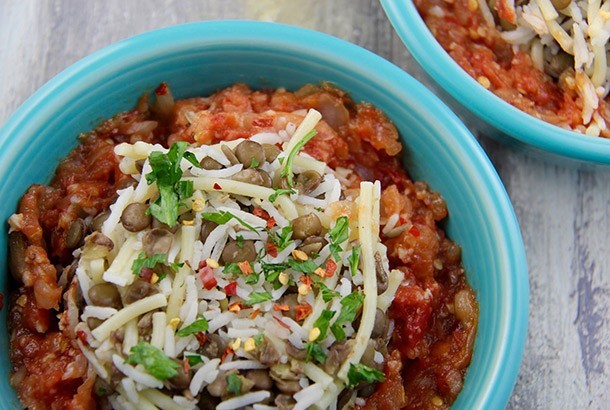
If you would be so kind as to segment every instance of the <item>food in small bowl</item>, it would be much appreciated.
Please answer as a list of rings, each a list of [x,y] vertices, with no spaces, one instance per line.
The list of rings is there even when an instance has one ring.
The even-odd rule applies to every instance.
[[[136,37],[82,61],[45,86],[15,114],[2,131],[1,172],[13,185],[0,188],[9,205],[2,210],[16,232],[0,236],[0,254],[5,257],[7,245],[19,251],[27,232],[56,264],[44,261],[44,252],[33,252],[18,277],[29,296],[18,293],[11,304],[13,352],[13,383],[41,406],[90,400],[98,394],[113,405],[196,406],[222,401],[220,407],[265,406],[279,398],[302,408],[321,393],[320,406],[340,393],[355,404],[375,403],[448,405],[455,396],[454,409],[505,405],[516,376],[527,323],[527,279],[523,249],[513,212],[496,174],[473,138],[436,98],[397,67],[355,46],[318,33],[278,25],[238,22],[217,22],[176,27]],[[387,348],[407,360],[385,355],[384,343],[363,350],[358,332],[374,334],[378,302],[391,299],[390,277],[399,278],[398,265],[407,266],[388,312],[395,326]],[[388,273],[387,289],[383,290],[383,275],[374,281],[378,292],[367,292],[372,276],[362,274],[378,234],[387,251],[373,253],[374,271]],[[62,162],[50,187],[36,185],[19,201],[32,183],[42,181],[71,148],[65,141],[82,132],[81,144]],[[349,360],[339,355],[339,369],[324,368],[339,338],[346,342]],[[154,99],[131,106],[140,94],[164,80],[172,85],[157,87]],[[283,369],[274,379],[262,359],[274,358],[277,349]],[[11,387],[0,383],[6,407],[20,406]],[[245,372],[255,371],[272,385],[255,387],[245,380]],[[476,331],[463,323],[478,303],[480,313]],[[462,244],[463,270],[459,264],[459,250],[445,238],[443,231]],[[344,309],[354,308],[354,319],[336,323]],[[446,197],[446,209],[438,193],[413,179],[425,180]],[[284,335],[296,350],[295,370]],[[62,320],[55,326],[54,307],[60,305]],[[95,385],[100,375],[109,377],[109,386]],[[323,206],[338,197],[344,207]],[[309,195],[299,193],[310,185],[320,183]],[[466,276],[479,303],[470,299]],[[109,208],[108,219],[94,218]],[[98,120],[112,118],[91,132]],[[282,389],[300,389],[296,394],[281,393]],[[441,229],[436,222],[450,212]],[[200,352],[201,345],[220,348]],[[471,366],[466,369],[474,340]],[[310,133],[312,117],[317,135]],[[304,229],[314,230],[304,240]]]
[[[209,96],[174,101],[169,85],[162,83],[156,90],[152,106],[145,95],[135,109],[115,116],[81,138],[82,144],[61,164],[50,188],[34,184],[21,199],[18,212],[10,216],[9,253],[11,272],[19,284],[10,304],[11,354],[15,371],[12,382],[25,406],[38,408],[63,399],[62,407],[141,408],[205,408],[232,409],[269,404],[286,409],[448,407],[458,395],[472,352],[479,315],[475,294],[465,280],[460,248],[436,225],[448,215],[444,200],[424,183],[411,181],[396,159],[401,149],[396,129],[378,109],[366,103],[355,104],[345,93],[329,85],[307,85],[293,93],[285,90],[255,91],[240,83]],[[38,379],[51,379],[60,369],[42,366],[51,356],[65,367],[60,379],[41,390]],[[57,323],[49,314],[59,311]]]
[[[482,120],[514,138],[542,149],[580,160],[607,163],[610,146],[604,139],[610,137],[607,124],[610,114],[608,103],[609,84],[607,78],[608,67],[606,54],[609,49],[606,10],[608,5],[597,2],[557,1],[453,1],[419,0],[412,2],[384,0],[383,4],[396,29],[409,49],[424,68],[444,89]],[[522,112],[517,111],[496,99],[494,94]],[[588,136],[600,136],[601,140],[592,139]],[[537,119],[562,129],[550,127]],[[479,127],[489,133],[489,127]]]

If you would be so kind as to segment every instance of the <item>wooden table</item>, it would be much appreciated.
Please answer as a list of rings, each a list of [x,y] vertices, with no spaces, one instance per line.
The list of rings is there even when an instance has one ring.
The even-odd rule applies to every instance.
[[[508,190],[521,226],[528,255],[531,291],[529,331],[522,368],[508,408],[608,408],[610,378],[606,376],[606,366],[610,366],[610,327],[605,325],[610,303],[610,282],[608,269],[610,250],[610,220],[607,210],[610,199],[610,175],[606,172],[585,172],[554,165],[480,137]],[[56,74],[79,59],[111,43],[148,30],[181,23],[213,19],[251,19],[282,22],[319,30],[358,44],[388,59],[421,80],[421,73],[394,32],[377,0],[228,0],[220,1],[198,0],[108,0],[99,2],[72,0],[60,1],[0,0],[0,125],[4,122],[25,99]]]

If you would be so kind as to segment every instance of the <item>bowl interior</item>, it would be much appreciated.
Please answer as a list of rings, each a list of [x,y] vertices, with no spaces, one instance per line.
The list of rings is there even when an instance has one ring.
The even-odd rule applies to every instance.
[[[460,104],[452,106],[472,120],[472,124],[490,136],[496,136],[503,139],[507,136],[530,147],[534,147],[534,152],[545,158],[565,165],[565,160],[569,159],[569,165],[610,165],[610,143],[607,139],[590,137],[555,126],[538,119],[519,110],[487,90],[462,69],[441,46],[436,40],[420,16],[412,0],[379,0],[397,33],[415,59],[438,86],[441,94],[446,93]]]
[[[463,390],[453,408],[462,409],[503,407],[507,402],[518,372],[527,324],[528,289],[524,250],[513,210],[497,175],[475,140],[451,112],[425,88],[404,72],[381,58],[360,48],[327,35],[281,25],[235,21],[190,24],[152,32],[122,42],[96,53],[69,68],[38,91],[16,112],[0,131],[0,173],[2,180],[0,191],[4,204],[0,210],[0,220],[6,220],[15,209],[19,198],[31,183],[48,181],[58,163],[77,143],[76,136],[116,113],[133,107],[138,96],[166,80],[177,98],[207,94],[236,82],[244,82],[255,88],[282,87],[294,89],[304,84],[330,81],[350,93],[355,100],[369,101],[385,111],[400,130],[405,146],[404,161],[414,179],[425,180],[446,198],[450,214],[446,227],[450,236],[462,245],[464,262],[470,282],[478,296],[481,313],[473,360]],[[0,337],[0,367],[4,376],[0,384],[1,408],[18,408],[18,402],[8,382],[9,362],[7,337]],[[5,260],[7,235],[4,228],[0,236],[0,259]],[[7,309],[3,309],[0,326],[5,330]],[[7,279],[0,282],[0,291],[6,296]],[[8,276],[4,265],[1,274]]]

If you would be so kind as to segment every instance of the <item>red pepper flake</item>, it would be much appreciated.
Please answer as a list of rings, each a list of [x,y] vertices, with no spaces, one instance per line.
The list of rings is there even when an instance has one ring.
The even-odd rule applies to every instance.
[[[301,275],[299,279],[302,283],[309,287],[311,287],[312,280],[311,277],[305,275]]]
[[[401,216],[399,216],[398,226],[399,225],[403,225],[407,223],[407,219]]]
[[[143,267],[140,273],[141,278],[150,283],[152,279],[154,272],[152,269],[145,267]]]
[[[420,236],[420,230],[416,227],[418,226],[413,225],[409,230],[408,232],[414,237],[417,238]]]
[[[290,329],[290,326],[282,321],[281,319],[275,316],[272,317],[283,327],[287,329]]]
[[[225,363],[224,362],[229,354],[233,354],[235,352],[229,347],[227,347],[222,355],[221,359],[221,363]]]
[[[168,92],[168,84],[164,82],[162,82],[155,90],[155,94],[158,95],[166,95]]]
[[[198,270],[200,270],[207,266],[207,264],[206,260],[201,260],[198,265]]]
[[[260,309],[257,309],[255,310],[251,313],[249,317],[251,318],[249,319],[253,319],[257,317],[260,312]]]
[[[208,266],[204,266],[199,272],[200,277],[202,284],[205,289],[210,290],[214,288],[218,283],[215,277],[214,278],[214,273],[212,269]]]
[[[269,217],[269,219],[267,221],[266,227],[269,229],[273,228],[275,226],[276,222],[274,218],[273,217]]]
[[[200,346],[203,346],[207,341],[207,336],[202,332],[198,332],[196,335],[197,340]]]
[[[246,261],[241,261],[243,262],[238,262],[237,264],[242,273],[242,274],[247,275],[253,274],[254,272],[251,265],[250,266],[250,262]]]
[[[267,254],[274,258],[277,257],[278,254],[278,250],[277,245],[271,242],[267,242],[266,246]]]
[[[332,277],[334,274],[337,268],[337,264],[331,259],[329,258],[326,262],[326,276],[328,277]]]
[[[309,316],[312,312],[312,307],[309,303],[305,302],[301,304],[300,304],[295,307],[295,316],[297,321],[300,321],[304,319]]]
[[[278,304],[274,304],[273,309],[275,311],[289,311],[290,309],[290,307],[286,304],[281,304],[283,305]]]
[[[234,281],[225,286],[224,289],[227,296],[234,296],[238,294],[236,292],[237,288],[237,283],[238,282]]]
[[[189,360],[186,356],[183,360],[182,367],[184,371],[184,372],[187,376],[189,374],[190,366]]]
[[[270,216],[269,215],[266,211],[261,208],[254,208],[252,212],[253,214],[254,215],[261,218],[266,220],[269,219]]]
[[[214,183],[213,188],[216,190],[221,190],[222,188],[218,183]]]
[[[87,333],[83,330],[78,330],[76,333],[77,338],[79,339],[84,346],[89,346],[87,335]]]

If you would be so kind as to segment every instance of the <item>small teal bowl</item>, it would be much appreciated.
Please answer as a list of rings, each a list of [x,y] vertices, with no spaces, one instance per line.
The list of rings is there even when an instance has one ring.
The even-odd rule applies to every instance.
[[[464,117],[468,124],[486,134],[530,151],[551,162],[582,168],[595,168],[590,165],[606,167],[610,165],[610,140],[604,138],[592,137],[563,129],[540,120],[519,110],[487,90],[460,67],[440,45],[429,30],[411,0],[381,0],[381,4],[399,36],[411,54],[436,85],[436,89],[453,109]]]
[[[4,199],[0,211],[0,219],[5,220],[14,212],[19,198],[31,183],[48,182],[59,161],[77,144],[76,135],[93,128],[100,120],[133,107],[139,95],[166,80],[178,98],[208,94],[237,82],[244,82],[255,88],[282,87],[295,89],[307,83],[330,81],[350,93],[355,100],[369,101],[385,111],[400,130],[405,145],[404,161],[414,178],[425,180],[445,197],[450,213],[446,228],[450,236],[462,245],[464,265],[480,304],[480,322],[472,361],[463,390],[455,404],[454,409],[488,409],[505,407],[517,376],[526,334],[528,314],[528,280],[525,253],[518,225],[506,192],[488,159],[472,135],[447,107],[418,82],[394,65],[361,48],[328,35],[288,26],[257,22],[225,21],[182,25],[147,33],[118,43],[93,54],[70,67],[46,84],[23,104],[0,130],[0,197]],[[8,381],[10,366],[6,330],[6,309],[2,309],[0,360],[2,409],[19,408],[19,403]],[[0,236],[0,260],[6,260],[7,225]],[[0,291],[6,296],[8,276],[4,267]]]

